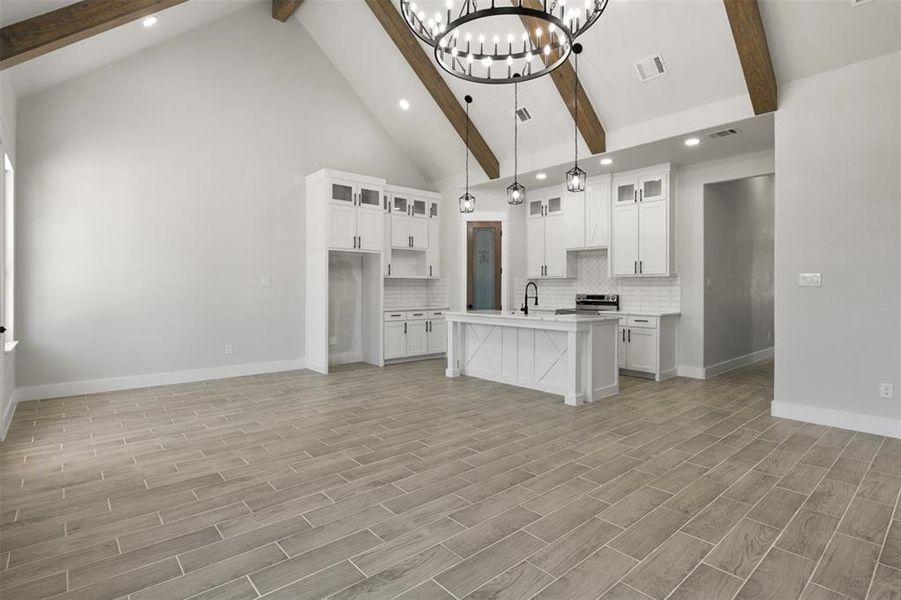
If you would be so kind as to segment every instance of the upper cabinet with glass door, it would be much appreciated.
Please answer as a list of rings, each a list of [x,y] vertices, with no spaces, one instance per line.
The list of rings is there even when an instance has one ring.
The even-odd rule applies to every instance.
[[[619,277],[670,276],[674,270],[674,259],[673,189],[670,164],[613,175],[613,203],[611,233],[611,274]]]

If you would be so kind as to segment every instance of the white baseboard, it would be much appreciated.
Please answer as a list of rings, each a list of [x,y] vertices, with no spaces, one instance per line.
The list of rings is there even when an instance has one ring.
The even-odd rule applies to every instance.
[[[707,379],[734,370],[766,360],[774,358],[774,347],[770,347],[765,349],[715,364],[704,369],[704,378]]]
[[[789,402],[774,400],[771,405],[771,416],[778,417],[862,432],[878,435],[901,438],[901,419],[868,415]]]
[[[0,441],[4,440],[13,417],[17,405],[20,399],[20,395],[19,390],[14,390],[10,398],[10,401],[3,414],[0,418],[2,418],[2,423],[0,423]]]
[[[56,398],[77,395],[173,384],[186,383],[251,375],[304,369],[306,365],[304,359],[295,359],[260,363],[253,363],[140,375],[60,383],[16,388],[17,401]]]
[[[704,369],[699,367],[679,366],[677,369],[677,376],[698,379],[704,379]]]

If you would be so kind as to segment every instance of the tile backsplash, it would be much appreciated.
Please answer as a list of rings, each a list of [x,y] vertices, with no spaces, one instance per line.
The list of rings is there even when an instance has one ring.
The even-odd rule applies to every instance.
[[[406,309],[449,306],[449,283],[447,279],[384,279],[384,310]]]
[[[540,279],[536,281],[539,288],[540,307],[549,309],[568,308],[574,307],[575,295],[579,293],[592,294],[616,293],[620,295],[620,308],[624,310],[647,311],[679,311],[681,303],[681,282],[679,277],[629,278],[612,278],[608,276],[608,254],[606,250],[595,250],[576,253],[570,260],[576,260],[576,278],[561,280]],[[521,303],[527,279],[516,278],[513,284],[514,303]]]

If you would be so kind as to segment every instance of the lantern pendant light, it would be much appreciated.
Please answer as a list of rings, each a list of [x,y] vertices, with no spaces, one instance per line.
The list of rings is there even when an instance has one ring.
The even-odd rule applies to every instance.
[[[466,95],[464,99],[466,103],[466,122],[465,145],[466,152],[465,167],[465,192],[459,199],[459,209],[461,213],[470,213],[474,212],[475,201],[475,197],[469,193],[469,130],[470,126],[469,107],[473,100],[470,95]]]
[[[574,164],[573,168],[566,172],[566,184],[568,192],[582,192],[585,188],[586,172],[578,167],[578,127],[577,123],[578,109],[578,91],[579,87],[578,78],[578,56],[582,50],[581,44],[577,43],[573,45],[572,51],[575,56],[574,60],[575,64],[574,91],[574,108],[573,112],[574,128]]]
[[[507,200],[510,205],[519,205],[524,202],[526,190],[524,186],[518,182],[518,122],[519,118],[518,113],[518,74],[513,74],[514,88],[514,151],[514,181],[511,185],[507,187]]]

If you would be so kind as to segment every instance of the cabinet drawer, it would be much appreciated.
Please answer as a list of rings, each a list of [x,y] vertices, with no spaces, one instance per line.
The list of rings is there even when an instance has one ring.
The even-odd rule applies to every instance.
[[[429,311],[429,314],[428,312],[430,318],[443,318],[445,313],[446,312],[442,310],[438,310],[436,311]]]
[[[406,313],[406,320],[424,320],[428,318],[429,311],[411,311]]]
[[[384,315],[384,321],[401,321],[406,320],[407,313],[403,311],[398,311],[394,312],[386,312]]]
[[[628,326],[638,328],[652,328],[656,329],[658,324],[656,317],[643,317],[630,316],[628,319]]]

